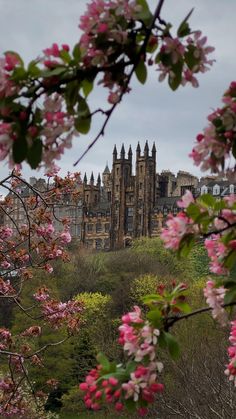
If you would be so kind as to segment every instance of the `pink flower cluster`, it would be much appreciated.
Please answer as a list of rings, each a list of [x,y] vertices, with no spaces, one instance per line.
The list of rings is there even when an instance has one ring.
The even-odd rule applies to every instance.
[[[230,343],[230,345],[228,348],[228,353],[230,360],[229,364],[227,365],[227,369],[225,370],[225,374],[228,376],[230,381],[233,381],[235,387],[236,385],[236,320],[235,320],[231,322],[231,330],[229,339]]]
[[[235,131],[236,129],[235,121],[236,105],[236,82],[232,82],[229,88],[226,92],[222,100],[224,104],[223,107],[216,110],[208,116],[209,124],[204,130],[202,134],[198,134],[196,138],[197,141],[190,155],[193,160],[195,165],[200,166],[202,171],[210,170],[214,173],[220,173],[224,170],[231,178],[234,173],[234,163],[230,167],[232,150],[236,137]]]
[[[216,234],[210,237],[210,238],[205,240],[205,246],[207,250],[208,255],[211,261],[210,264],[210,268],[211,272],[212,272],[219,275],[222,274],[228,274],[229,271],[228,268],[224,267],[224,260],[228,253],[230,249],[221,241],[221,236]]]
[[[139,307],[135,305],[134,311],[127,314],[122,317],[122,324],[119,328],[120,333],[119,342],[123,347],[129,358],[129,362],[133,362],[134,366],[131,372],[124,373],[124,378],[122,379],[119,374],[111,373],[109,377],[102,380],[102,364],[88,374],[84,383],[80,384],[80,389],[85,392],[84,400],[87,407],[97,411],[100,408],[104,398],[106,403],[113,403],[117,411],[123,410],[127,399],[131,400],[136,404],[136,408],[139,414],[144,416],[148,411],[148,404],[153,403],[155,398],[155,394],[163,391],[163,385],[156,380],[163,367],[162,363],[157,361],[156,356],[156,347],[159,334],[159,330],[152,327],[148,321],[144,321],[141,315],[141,311]]]
[[[13,143],[12,130],[11,124],[10,123],[2,122],[4,123],[0,123],[0,161],[4,160],[10,151],[11,148]]]
[[[78,134],[74,127],[74,117],[68,113],[63,110],[64,99],[58,94],[56,93],[50,96],[45,96],[45,99],[43,103],[43,108],[41,112],[42,116],[42,123],[40,127],[40,134],[44,144],[42,161],[44,161],[44,165],[49,168],[54,165],[54,161],[60,159],[64,152],[66,148],[71,148],[73,136]]]
[[[12,341],[11,337],[11,333],[8,329],[2,328],[0,328],[0,350],[6,349]]]
[[[41,60],[42,60],[45,66],[46,67],[50,69],[57,67],[59,65],[64,65],[64,61],[61,58],[61,53],[62,55],[64,51],[69,52],[70,49],[68,45],[63,43],[60,49],[57,43],[53,43],[53,45],[49,48],[47,48],[44,50],[43,51],[45,55]]]
[[[160,52],[158,55],[159,59],[159,63],[157,69],[160,73],[159,77],[159,81],[163,81],[167,74],[173,80],[176,76],[174,66],[179,63],[183,64],[182,73],[182,79],[181,83],[183,86],[189,83],[194,87],[198,87],[198,79],[193,75],[200,72],[205,73],[214,62],[212,59],[208,59],[208,55],[214,51],[214,48],[210,46],[206,46],[207,38],[208,37],[202,36],[201,31],[196,31],[190,36],[188,36],[185,42],[179,38],[172,38],[168,36],[164,37]],[[193,56],[189,59],[190,54]]]
[[[18,87],[14,84],[10,77],[12,73],[12,72],[20,63],[20,61],[16,54],[9,52],[7,53],[6,53],[4,58],[0,58],[0,98],[2,98],[12,96],[18,91]]]
[[[16,291],[15,290],[12,286],[10,280],[3,280],[1,277],[0,279],[0,295],[4,296],[8,295],[9,296],[14,295]]]
[[[65,229],[65,230],[60,233],[60,241],[61,241],[63,245],[65,245],[71,242],[71,235],[69,231],[68,232],[68,228]]]
[[[41,307],[43,315],[45,319],[50,325],[56,329],[66,325],[70,331],[74,331],[78,329],[80,324],[80,319],[78,315],[82,312],[83,308],[81,302],[74,300],[70,300],[66,302],[56,301],[58,300],[51,299],[47,289],[44,287],[39,289],[34,295],[34,298],[41,303]]]
[[[22,388],[15,388],[15,384],[11,378],[5,377],[7,378],[0,379],[0,398],[1,402],[0,409],[0,413],[1,417],[8,417],[10,418],[14,416],[19,415],[19,417],[23,417],[25,412],[25,407],[26,407],[25,403],[22,399],[22,392],[21,394]]]
[[[214,281],[210,280],[206,283],[206,287],[204,289],[204,295],[206,299],[207,304],[211,307],[212,310],[212,314],[213,318],[220,322],[221,326],[226,326],[228,322],[228,320],[226,312],[224,308],[223,307],[226,290],[223,286],[219,287],[216,287],[216,285]]]
[[[85,66],[93,65],[97,66],[98,65],[103,66],[109,64],[109,57],[117,51],[119,45],[124,46],[128,41],[128,29],[130,26],[130,22],[134,22],[136,13],[142,9],[138,6],[135,0],[131,1],[127,0],[108,0],[92,0],[87,6],[87,12],[81,17],[80,21],[79,28],[84,32],[80,40],[80,45]],[[106,47],[106,54],[104,50]]]
[[[193,232],[193,228],[191,219],[183,212],[179,212],[176,217],[171,214],[169,215],[166,224],[167,228],[162,229],[161,238],[163,240],[165,247],[170,249],[177,250],[178,250],[180,242],[184,236],[188,233],[192,233]]]
[[[181,200],[178,201],[177,204],[179,208],[184,208],[186,209],[190,204],[195,202],[195,201],[191,192],[192,191],[187,190],[183,196],[182,195]]]
[[[86,67],[96,66],[94,67],[107,67],[108,70],[110,65],[114,65],[114,56],[116,56],[116,62],[121,55],[123,60],[129,48],[133,49],[132,44],[133,41],[130,35],[135,26],[136,14],[142,10],[142,6],[138,5],[136,0],[128,1],[130,0],[93,0],[88,4],[86,13],[81,17],[79,27],[83,32],[79,44],[82,54],[83,65]],[[103,78],[99,83],[110,89],[108,98],[108,102],[112,104],[119,102],[120,96],[123,91],[123,87],[127,76],[124,70],[120,69],[117,73],[106,71]]]
[[[0,228],[0,241],[3,241],[10,238],[13,234],[13,230],[10,228],[6,226],[4,226]]]

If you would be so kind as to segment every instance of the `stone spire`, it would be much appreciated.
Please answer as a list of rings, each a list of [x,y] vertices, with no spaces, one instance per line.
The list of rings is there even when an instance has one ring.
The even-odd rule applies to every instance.
[[[148,157],[149,153],[149,150],[148,141],[146,141],[144,149],[144,157]]]
[[[125,159],[125,151],[124,144],[122,144],[121,152],[120,153],[120,157],[121,159]]]
[[[154,157],[155,159],[156,155],[156,149],[155,142],[153,143],[152,152],[152,157]]]
[[[97,179],[97,185],[100,189],[101,185],[101,177],[99,172]]]
[[[141,151],[139,141],[136,149],[136,156],[137,158],[141,156],[140,155]]]
[[[92,171],[90,179],[90,185],[94,185],[94,176]]]
[[[110,174],[110,171],[108,166],[108,162],[106,162],[106,166],[103,172],[103,174]]]
[[[128,158],[131,162],[132,160],[132,150],[131,145],[130,145],[128,153]]]
[[[83,182],[85,184],[87,184],[87,178],[86,171],[84,175]]]
[[[115,144],[113,151],[113,163],[116,159],[117,161],[117,149]]]

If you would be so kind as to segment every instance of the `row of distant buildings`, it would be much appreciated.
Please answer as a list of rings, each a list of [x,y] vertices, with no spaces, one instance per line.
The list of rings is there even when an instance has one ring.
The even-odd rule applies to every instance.
[[[68,217],[71,221],[71,234],[78,242],[91,249],[103,249],[107,250],[125,247],[131,244],[133,239],[143,236],[153,237],[158,236],[169,212],[176,214],[178,210],[177,202],[186,190],[190,190],[196,196],[207,193],[217,196],[225,196],[236,192],[236,185],[224,180],[211,176],[199,179],[186,171],[179,171],[176,175],[168,170],[162,171],[159,175],[156,171],[156,148],[154,143],[150,151],[147,141],[142,153],[139,142],[137,146],[133,163],[133,151],[130,146],[127,155],[123,144],[119,154],[115,146],[113,152],[113,159],[111,171],[107,164],[101,178],[99,174],[95,182],[93,172],[88,180],[86,173],[79,187],[80,193],[76,204],[67,193],[56,205],[54,210],[57,219]],[[14,211],[12,215],[12,221],[2,215],[2,223],[7,224],[13,228],[15,224],[20,225],[25,223],[25,213],[20,201],[16,199]],[[47,187],[43,179],[30,178],[30,184],[40,191]],[[19,191],[22,201],[33,193],[26,184],[21,186]],[[56,220],[56,228],[61,230],[61,224]]]

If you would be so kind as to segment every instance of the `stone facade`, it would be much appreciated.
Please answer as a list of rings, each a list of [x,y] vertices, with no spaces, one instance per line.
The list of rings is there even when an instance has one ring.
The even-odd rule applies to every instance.
[[[107,164],[101,178],[99,174],[95,183],[93,172],[88,183],[86,173],[79,186],[80,194],[77,202],[72,201],[68,195],[63,196],[62,200],[54,206],[54,213],[59,220],[67,216],[71,221],[71,236],[81,244],[91,249],[104,250],[116,249],[130,245],[133,239],[143,236],[154,237],[159,235],[168,213],[177,214],[178,210],[177,202],[187,189],[192,191],[195,196],[205,193],[222,196],[236,192],[236,186],[224,180],[212,176],[199,179],[186,171],[179,171],[176,175],[168,170],[162,171],[159,175],[156,171],[156,148],[154,143],[150,151],[147,141],[142,153],[139,142],[136,149],[134,167],[133,166],[133,154],[130,146],[127,155],[123,144],[119,155],[115,146],[113,152],[113,159],[111,172]],[[25,224],[25,214],[20,201],[13,196],[14,202],[14,211],[11,220],[2,220],[14,229],[15,225]],[[42,192],[46,186],[44,179],[30,178],[30,184]],[[23,185],[20,195],[23,201],[32,193],[28,185]],[[55,221],[56,231],[62,228],[60,221]]]

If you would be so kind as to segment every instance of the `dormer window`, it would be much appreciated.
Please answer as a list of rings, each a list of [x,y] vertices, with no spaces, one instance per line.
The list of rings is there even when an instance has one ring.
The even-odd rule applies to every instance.
[[[234,185],[232,184],[230,184],[229,189],[230,194],[234,194],[235,193],[234,189]]]
[[[216,185],[213,186],[213,195],[219,195],[220,193],[220,186],[216,184]]]
[[[201,195],[206,194],[208,193],[208,189],[207,186],[203,185],[201,188]]]

